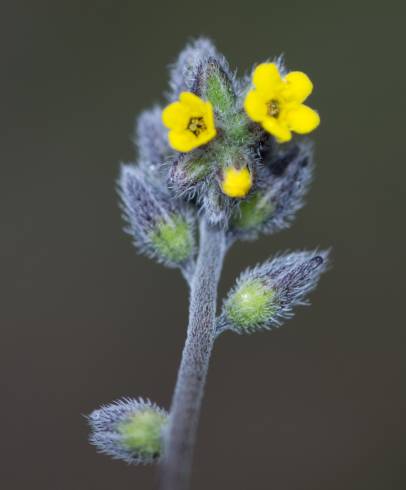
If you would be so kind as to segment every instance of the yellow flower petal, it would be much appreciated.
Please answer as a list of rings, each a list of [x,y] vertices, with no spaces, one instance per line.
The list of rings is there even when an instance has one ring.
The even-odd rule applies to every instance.
[[[266,101],[260,95],[256,90],[250,90],[247,95],[244,102],[244,108],[248,115],[253,121],[258,122],[262,121],[267,115],[267,108]]]
[[[279,71],[275,63],[265,63],[258,65],[254,71],[252,79],[255,86],[260,93],[267,96],[271,97],[278,88],[282,84],[282,80],[280,76]]]
[[[301,103],[310,95],[313,89],[313,85],[311,81],[308,76],[304,73],[299,71],[294,71],[287,74],[284,80],[286,81],[285,96],[290,100],[295,101]]]
[[[168,135],[169,145],[174,149],[180,152],[188,152],[200,145],[195,143],[197,143],[197,139],[194,134],[189,131],[170,131]]]
[[[181,130],[186,128],[190,117],[190,112],[181,102],[177,101],[170,104],[163,110],[162,115],[162,121],[165,126],[170,129]]]
[[[241,198],[246,196],[251,188],[252,184],[252,178],[250,173],[247,167],[240,169],[231,166],[224,170],[223,180],[221,186],[223,193],[230,197],[237,198]]]
[[[193,116],[199,113],[199,114],[205,110],[206,103],[199,97],[193,93],[189,92],[182,92],[179,96],[180,103],[190,110]]]
[[[215,137],[217,133],[216,129],[214,127],[211,129],[209,129],[203,132],[196,138],[196,142],[195,147],[203,145],[207,143]]]
[[[289,110],[286,114],[285,118],[287,122],[290,129],[300,134],[304,134],[308,133],[312,131],[318,126],[320,122],[320,118],[317,112],[305,105],[302,104],[297,106],[297,108]]]
[[[289,141],[292,137],[291,133],[288,127],[284,124],[276,119],[271,117],[267,117],[262,123],[262,125],[266,131],[273,135],[277,140],[280,143]]]

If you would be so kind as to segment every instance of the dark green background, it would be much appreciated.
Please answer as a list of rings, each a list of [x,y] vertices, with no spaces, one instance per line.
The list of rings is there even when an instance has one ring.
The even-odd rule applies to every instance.
[[[404,220],[405,173],[404,148],[405,75],[403,2],[253,1],[152,2],[122,1],[26,1],[2,2],[0,38],[1,60],[1,272],[0,343],[1,409],[1,487],[9,489],[73,490],[153,489],[156,483],[155,469],[131,467],[97,454],[87,443],[88,428],[82,414],[122,396],[145,396],[168,408],[176,375],[187,322],[187,290],[179,274],[136,254],[122,228],[114,186],[119,162],[135,158],[130,140],[135,115],[157,101],[167,86],[167,66],[189,38],[202,34],[210,36],[241,74],[254,63],[285,52],[288,67],[306,71],[316,83],[311,105],[321,111],[322,125],[315,134],[318,170],[307,204],[290,230],[254,243],[238,243],[227,257],[219,296],[223,296],[240,270],[282,250],[333,246],[334,265],[312,297],[313,307],[299,310],[295,318],[279,331],[243,337],[225,334],[216,345],[205,399],[194,466],[193,489],[306,490],[400,490],[406,487],[404,357],[405,352],[404,297]]]

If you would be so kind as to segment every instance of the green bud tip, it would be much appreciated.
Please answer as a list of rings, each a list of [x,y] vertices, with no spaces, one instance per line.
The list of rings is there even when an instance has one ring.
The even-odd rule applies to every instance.
[[[185,218],[181,216],[175,216],[169,221],[162,221],[157,223],[150,236],[150,239],[157,253],[166,260],[175,263],[181,263],[188,259],[192,253],[193,249],[193,239],[191,226]]]
[[[273,207],[266,195],[260,192],[257,192],[251,197],[244,201],[242,201],[233,218],[232,223],[233,227],[237,229],[246,230],[252,229],[257,227],[264,223],[273,213]]]
[[[214,69],[207,78],[205,86],[205,95],[212,104],[214,108],[222,113],[224,126],[226,129],[226,133],[229,139],[229,144],[236,144],[237,146],[250,138],[250,132],[248,128],[248,120],[244,112],[236,111],[235,102],[235,96],[228,80],[224,77],[218,69]]]
[[[227,300],[225,306],[225,311],[228,318],[237,328],[244,329],[249,329],[268,321],[275,311],[274,298],[275,300],[275,292],[264,284],[260,279],[252,279],[238,285],[236,289],[231,294]]]
[[[234,96],[228,84],[221,75],[218,70],[214,70],[208,77],[206,83],[206,95],[208,99],[214,107],[222,112],[226,112],[230,110],[233,106],[234,100]]]
[[[210,173],[211,169],[211,161],[203,158],[199,158],[201,159],[192,160],[185,165],[185,170],[187,173],[189,178],[193,181],[198,181],[205,177]]]
[[[128,420],[121,423],[118,427],[118,431],[122,437],[122,443],[125,448],[141,455],[154,458],[159,456],[161,452],[161,440],[162,430],[167,421],[167,416],[152,409],[146,409],[136,413]]]

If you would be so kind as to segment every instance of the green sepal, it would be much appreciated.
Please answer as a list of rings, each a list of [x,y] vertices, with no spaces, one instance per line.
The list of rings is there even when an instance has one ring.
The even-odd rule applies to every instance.
[[[162,447],[162,430],[167,422],[167,416],[153,409],[146,409],[136,413],[128,420],[121,423],[118,427],[118,431],[122,437],[120,442],[125,448],[143,456],[152,457],[158,457],[161,453]]]
[[[275,292],[264,284],[260,279],[250,279],[239,284],[225,302],[225,311],[228,320],[235,328],[244,330],[254,328],[258,325],[266,323],[275,311],[274,301],[275,297]]]
[[[205,96],[212,104],[215,110],[217,110],[223,113],[229,112],[234,106],[235,97],[230,82],[222,72],[219,66],[211,64],[206,77],[204,91]]]
[[[271,217],[274,208],[268,197],[262,192],[258,191],[246,200],[241,202],[238,209],[237,207],[232,218],[232,227],[236,229],[247,231],[254,229],[263,224]]]
[[[157,254],[164,260],[174,263],[180,263],[184,262],[192,255],[194,242],[192,226],[184,216],[178,215],[173,215],[170,220],[167,220],[156,223],[153,230],[150,234],[151,243]]]

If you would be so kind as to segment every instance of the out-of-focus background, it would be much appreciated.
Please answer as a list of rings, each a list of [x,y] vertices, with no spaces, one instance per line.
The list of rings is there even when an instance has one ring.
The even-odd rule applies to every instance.
[[[254,63],[285,52],[287,67],[306,71],[315,82],[315,93],[308,102],[322,114],[322,125],[314,135],[317,147],[317,172],[307,203],[290,230],[254,242],[236,244],[227,258],[220,290],[220,300],[241,270],[282,250],[332,246],[334,265],[312,296],[312,307],[299,309],[295,318],[278,331],[247,336],[223,335],[215,346],[201,420],[192,489],[363,490],[404,489],[406,485],[405,452],[405,324],[401,309],[404,293],[404,203],[406,175],[404,157],[404,10],[398,1],[187,2],[85,1],[25,1],[2,2],[0,38],[1,62],[1,200],[0,345],[2,488],[54,490],[154,489],[157,483],[154,467],[131,467],[98,454],[87,442],[88,430],[83,414],[124,395],[148,397],[168,408],[185,335],[188,292],[179,272],[164,268],[137,254],[123,231],[115,188],[119,162],[135,159],[131,138],[136,114],[162,99],[167,86],[167,66],[192,36],[209,35],[242,75]]]

